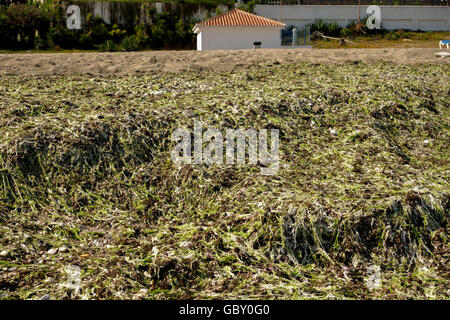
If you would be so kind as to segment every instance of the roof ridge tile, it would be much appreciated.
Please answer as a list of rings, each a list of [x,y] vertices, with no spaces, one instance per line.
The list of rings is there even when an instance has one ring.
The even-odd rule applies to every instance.
[[[286,25],[279,21],[260,16],[255,14],[240,10],[240,9],[235,8],[227,12],[208,19],[200,22],[195,25],[194,29],[200,26],[266,26],[283,27]]]

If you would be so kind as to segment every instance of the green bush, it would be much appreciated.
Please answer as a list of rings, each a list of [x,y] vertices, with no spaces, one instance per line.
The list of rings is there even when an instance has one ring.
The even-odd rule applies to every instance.
[[[384,36],[387,32],[383,28],[379,29],[375,29],[371,30],[367,28],[366,21],[367,23],[367,17],[366,17],[362,19],[361,18],[359,26],[357,21],[355,20],[350,21],[346,27],[341,29],[340,34],[341,37],[345,37],[368,36],[376,36],[380,37]]]
[[[339,36],[342,29],[342,28],[337,22],[333,22],[328,24],[328,33],[332,36]]]
[[[33,48],[36,44],[35,35],[45,35],[50,26],[50,18],[45,11],[33,5],[21,4],[13,4],[6,9],[5,14],[2,14],[0,20],[0,31],[1,47],[6,48],[18,49]]]
[[[411,39],[412,37],[412,36],[411,32],[407,31],[409,32],[405,32],[402,34],[402,38]]]
[[[413,35],[409,32],[405,32],[405,31],[401,29],[399,30],[394,30],[386,33],[384,37],[385,39],[390,40],[397,40],[401,38],[406,38],[410,39],[412,36]]]
[[[137,43],[139,49],[143,49],[147,48],[150,44],[150,37],[148,36],[149,30],[148,31],[148,26],[142,23],[140,23],[135,26],[134,31],[136,35],[136,39]]]
[[[345,28],[343,28],[340,33],[340,36],[345,38],[352,37],[353,35],[351,30],[347,27]]]
[[[130,51],[134,51],[138,50],[139,46],[138,40],[136,36],[137,35],[132,35],[126,37],[122,40],[121,45],[122,50],[129,52]]]
[[[106,26],[102,21],[101,23],[95,24],[92,29],[91,34],[91,38],[94,45],[100,43],[107,41],[105,40],[110,40],[110,35]]]
[[[97,49],[107,51],[114,51],[122,47],[125,51],[130,51],[150,48],[154,49],[169,48],[193,48],[195,44],[195,37],[192,31],[194,21],[185,21],[178,16],[167,13],[158,13],[153,9],[148,10],[150,24],[139,23],[133,27],[128,27],[116,24],[112,25],[107,24],[99,16],[93,17],[91,13],[87,15],[83,30],[68,30],[66,24],[65,12],[60,2],[44,3],[31,3],[29,4],[12,5],[0,12],[0,48],[9,49],[41,49],[62,48]]]
[[[353,37],[362,34],[362,30],[358,26],[357,21],[351,21],[346,27],[342,29],[340,33],[341,37]]]
[[[99,45],[97,45],[98,50],[104,52],[114,52],[119,50],[119,48],[118,46],[115,42],[111,40],[107,40],[107,41]]]
[[[127,31],[125,29],[121,29],[117,24],[114,24],[111,31],[109,31],[109,35],[112,39],[116,41],[120,41],[122,39],[127,35]]]
[[[313,33],[317,31],[327,36],[339,37],[341,33],[342,27],[336,22],[327,23],[320,19],[318,19],[313,22],[310,26],[311,33]]]
[[[59,47],[69,49],[79,47],[79,43],[76,31],[68,30],[65,26],[57,25],[59,26],[49,28],[49,29],[46,35],[46,48],[50,48]]]
[[[4,14],[0,13],[0,45],[3,45],[1,46],[6,47],[7,43],[10,39],[9,38],[10,34],[9,33],[9,27],[7,23],[7,18],[6,14]]]
[[[253,13],[256,2],[255,0],[250,0],[248,1],[244,1],[240,3],[239,9],[245,11],[252,13]]]

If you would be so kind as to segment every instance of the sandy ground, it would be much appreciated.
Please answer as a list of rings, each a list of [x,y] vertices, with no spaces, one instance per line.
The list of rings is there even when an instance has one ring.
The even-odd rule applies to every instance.
[[[203,52],[191,51],[159,51],[107,53],[46,53],[0,54],[0,74],[25,75],[59,75],[80,74],[94,76],[108,76],[146,73],[175,72],[185,70],[195,70],[208,69],[216,71],[231,71],[259,61],[277,61],[284,63],[306,60],[316,63],[336,63],[359,60],[365,62],[379,60],[390,61],[396,63],[450,63],[450,58],[439,58],[434,55],[440,49],[420,48],[401,49],[388,48],[384,49],[339,49],[253,50],[227,51],[207,51]]]

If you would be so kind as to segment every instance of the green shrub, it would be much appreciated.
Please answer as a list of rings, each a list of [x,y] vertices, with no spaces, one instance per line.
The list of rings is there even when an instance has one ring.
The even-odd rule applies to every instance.
[[[316,31],[322,32],[322,33],[327,31],[325,26],[325,22],[323,20],[319,19],[317,19],[310,25],[311,33],[315,32]]]
[[[81,33],[78,38],[78,42],[79,48],[84,49],[95,49],[96,47],[93,43],[91,35],[93,34],[90,32],[86,32],[88,33]]]
[[[49,29],[46,35],[46,48],[52,48],[56,46],[63,48],[69,49],[78,47],[79,42],[77,38],[77,32],[69,30],[64,26],[60,25],[58,26],[49,28]]]
[[[340,36],[345,38],[350,37],[354,36],[353,35],[352,31],[348,28],[343,28],[340,33]]]
[[[7,47],[10,40],[9,27],[7,23],[7,18],[6,14],[4,14],[0,13],[0,45],[3,47]]]
[[[118,51],[119,48],[115,42],[111,40],[108,40],[103,43],[99,45],[97,45],[98,50],[104,52],[113,52]]]
[[[41,30],[49,27],[49,17],[44,11],[39,8],[32,5],[22,4],[13,4],[6,9],[7,23],[13,25],[17,27],[22,31],[35,30]]]
[[[36,3],[30,4],[12,5],[0,12],[0,48],[11,49],[30,49],[34,48],[45,49],[58,47],[63,48],[98,49],[106,51],[116,51],[119,43],[124,50],[129,51],[150,48],[156,49],[165,48],[193,48],[195,44],[195,37],[192,31],[195,22],[183,20],[179,16],[166,13],[159,13],[153,9],[149,9],[151,24],[140,23],[133,27],[125,27],[117,24],[111,25],[104,22],[99,16],[94,17],[90,12],[86,17],[84,30],[67,30],[65,12],[60,2],[44,3],[46,4]]]
[[[127,31],[124,29],[120,29],[120,27],[116,24],[114,24],[111,31],[109,31],[109,35],[112,39],[116,41],[120,41],[122,39],[127,35]]]
[[[150,38],[148,35],[148,26],[142,23],[135,25],[134,31],[136,35],[137,44],[139,48],[139,49],[143,49],[149,46],[150,42]]]
[[[358,27],[357,26],[357,22],[355,21],[351,21],[346,27],[342,29],[340,33],[341,37],[353,37],[359,35],[360,31]]]
[[[97,24],[94,25],[92,29],[91,36],[91,37],[93,44],[97,44],[102,43],[108,40],[110,40],[109,38],[109,34],[108,30],[106,26],[102,21],[101,23]]]
[[[317,31],[323,34],[328,36],[339,37],[341,33],[342,27],[336,22],[327,23],[320,19],[318,19],[313,22],[310,26],[311,33],[313,33]]]
[[[339,36],[342,29],[342,28],[337,22],[333,22],[328,24],[328,33],[332,36]]]
[[[42,35],[46,33],[50,26],[50,18],[45,11],[33,5],[23,4],[14,4],[9,6],[1,17],[0,26],[1,42],[0,46],[6,48],[15,48],[19,49],[34,48],[36,44],[35,37],[37,35]]]
[[[411,32],[404,32],[402,36],[402,38],[411,39],[412,37],[412,36]]]
[[[122,40],[121,45],[122,50],[129,52],[130,51],[135,51],[139,49],[139,44],[136,35],[132,35],[126,37]]]
[[[238,8],[241,10],[246,11],[252,13],[253,13],[256,2],[255,0],[248,0],[250,1],[245,1],[241,2],[240,6]]]
[[[384,37],[385,39],[390,40],[397,40],[401,38],[411,38],[411,33],[409,32],[405,32],[405,31],[401,29],[399,30],[393,30],[387,33],[386,34]]]

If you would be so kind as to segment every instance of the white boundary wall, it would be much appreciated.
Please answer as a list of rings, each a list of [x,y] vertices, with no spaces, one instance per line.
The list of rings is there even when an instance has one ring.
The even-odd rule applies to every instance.
[[[450,31],[450,6],[379,6],[381,10],[381,16],[382,28],[390,30],[397,29],[404,29],[428,31]],[[297,27],[301,27],[312,22],[317,19],[321,19],[327,22],[335,21],[344,27],[351,21],[358,19],[358,6],[346,5],[283,5],[281,12],[282,21],[288,26],[293,25]],[[254,9],[255,14],[277,20],[280,20],[280,6],[274,5],[256,5]],[[367,6],[361,5],[361,19],[367,16],[366,12]]]

